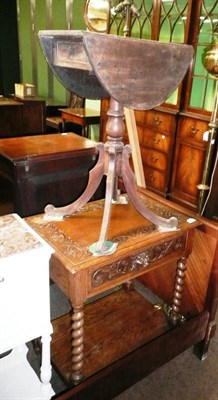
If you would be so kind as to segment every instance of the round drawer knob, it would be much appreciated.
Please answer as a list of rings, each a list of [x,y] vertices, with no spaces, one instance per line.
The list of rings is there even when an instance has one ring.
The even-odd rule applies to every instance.
[[[154,120],[156,125],[158,125],[162,123],[162,121],[159,116],[160,115],[157,115]]]
[[[156,134],[154,137],[153,135],[153,141],[155,144],[159,144],[161,140]]]

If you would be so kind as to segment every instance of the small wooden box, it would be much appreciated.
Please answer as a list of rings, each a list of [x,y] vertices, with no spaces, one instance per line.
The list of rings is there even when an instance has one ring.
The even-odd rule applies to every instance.
[[[25,83],[15,83],[15,92],[16,96],[23,97],[34,97],[36,95],[35,86],[36,85]]]

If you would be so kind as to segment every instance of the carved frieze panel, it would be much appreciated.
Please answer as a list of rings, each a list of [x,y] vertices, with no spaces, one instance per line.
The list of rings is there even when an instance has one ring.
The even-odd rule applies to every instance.
[[[92,286],[97,287],[107,282],[129,273],[130,272],[146,269],[149,265],[156,261],[161,259],[170,254],[179,250],[185,250],[185,234],[175,239],[169,240],[160,244],[150,247],[139,252],[135,253],[129,257],[124,258],[102,268],[97,269],[92,275]]]

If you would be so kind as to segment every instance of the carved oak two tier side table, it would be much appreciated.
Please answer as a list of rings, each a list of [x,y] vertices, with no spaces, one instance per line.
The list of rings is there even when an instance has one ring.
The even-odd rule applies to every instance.
[[[68,297],[72,305],[72,314],[65,316],[53,321],[54,329],[52,348],[52,355],[53,361],[66,380],[77,383],[109,365],[134,350],[148,342],[156,340],[162,335],[168,333],[184,321],[184,316],[180,313],[183,300],[183,288],[186,272],[186,259],[191,252],[194,229],[199,226],[200,222],[188,214],[180,212],[165,200],[159,200],[153,195],[142,189],[139,193],[141,201],[158,215],[166,217],[176,216],[178,220],[178,229],[168,232],[162,232],[152,223],[144,219],[142,215],[136,211],[131,203],[112,205],[111,221],[108,232],[109,238],[118,244],[117,251],[109,256],[96,256],[91,253],[90,246],[97,240],[101,222],[104,204],[104,200],[89,203],[81,210],[61,221],[45,219],[46,213],[26,218],[27,223],[51,245],[55,251],[50,260],[50,273],[52,278]],[[172,301],[168,308],[168,316],[157,309],[134,290],[123,292],[123,287],[129,287],[131,282],[152,271],[164,271],[167,265],[175,263],[174,273],[170,275],[173,283],[171,296]],[[193,344],[203,339],[208,316],[204,314],[201,318],[201,329],[196,331]],[[87,300],[99,295],[104,295],[99,299],[86,305]],[[116,340],[120,341],[118,347],[113,349]],[[117,305],[121,306],[122,311],[116,311]],[[129,306],[132,301],[135,306]],[[109,295],[105,296],[111,290]]]

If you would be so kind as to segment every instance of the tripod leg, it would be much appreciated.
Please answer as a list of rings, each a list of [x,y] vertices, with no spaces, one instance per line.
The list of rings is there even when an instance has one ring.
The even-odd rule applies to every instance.
[[[85,190],[81,196],[74,202],[66,206],[62,207],[55,208],[51,203],[45,207],[45,219],[54,218],[59,219],[63,219],[64,216],[73,214],[76,211],[89,201],[92,196],[95,192],[99,185],[104,174],[104,157],[105,151],[103,143],[99,143],[96,148],[99,152],[99,158],[96,165],[94,167],[89,173],[89,179],[88,184]]]
[[[111,213],[111,208],[112,200],[114,192],[114,188],[116,176],[116,153],[113,148],[109,148],[109,160],[107,177],[106,184],[106,193],[103,217],[100,234],[98,242],[94,243],[90,248],[91,252],[95,255],[99,255],[112,254],[116,249],[117,245],[118,244],[106,241],[106,237]]]
[[[138,211],[140,213],[147,219],[156,225],[160,231],[169,231],[177,229],[178,221],[176,217],[172,217],[168,219],[159,216],[154,213],[145,205],[141,201],[138,196],[136,189],[135,176],[129,164],[129,155],[131,152],[131,147],[128,145],[126,145],[123,150],[122,159],[122,176],[126,191],[130,199],[130,200]]]

